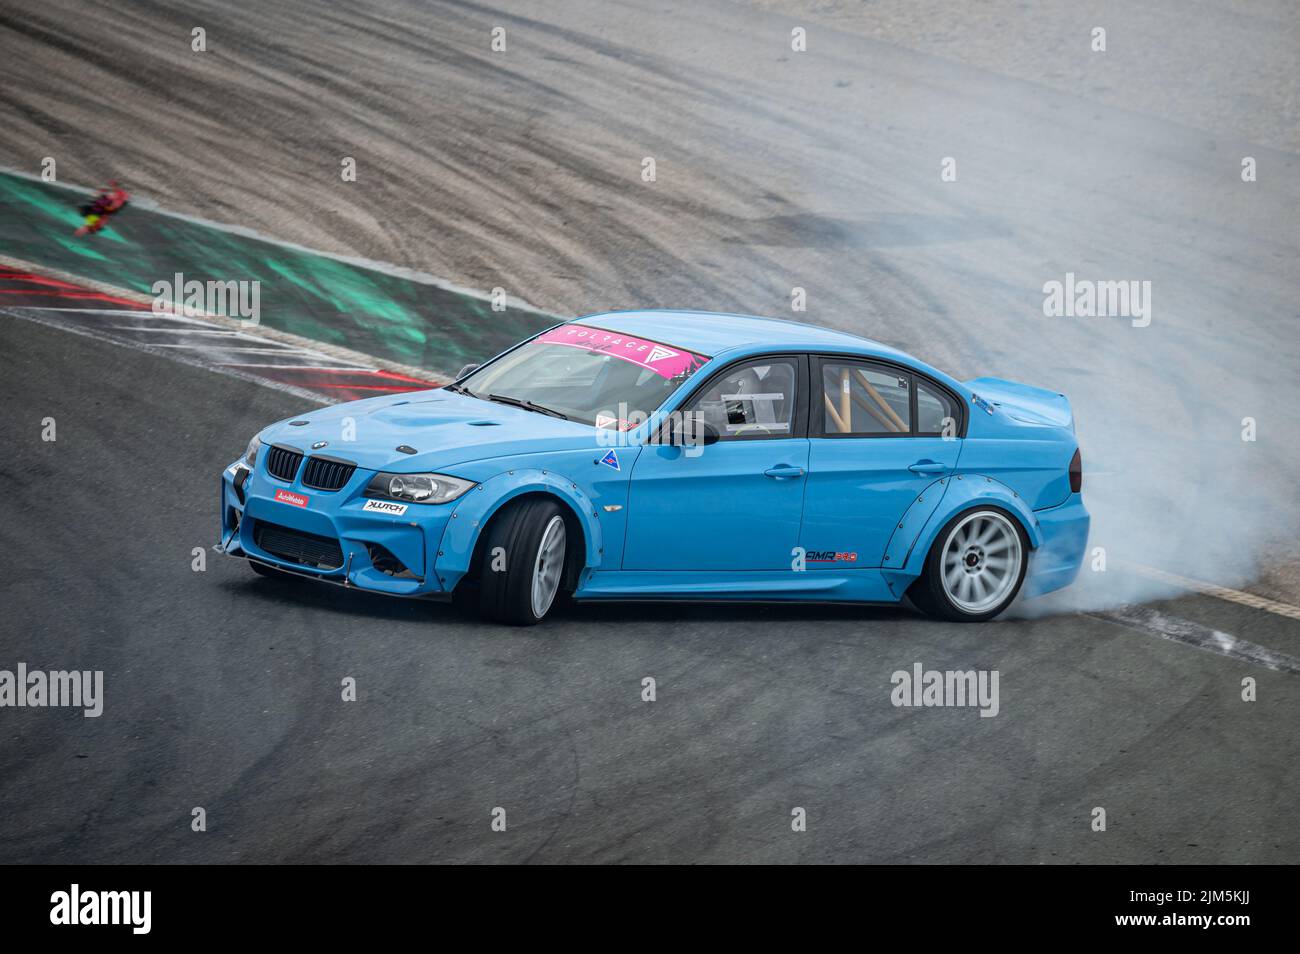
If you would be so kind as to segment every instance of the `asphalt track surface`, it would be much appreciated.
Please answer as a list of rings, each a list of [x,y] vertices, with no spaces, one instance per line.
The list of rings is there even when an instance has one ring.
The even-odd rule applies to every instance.
[[[489,626],[454,609],[262,579],[208,551],[207,571],[193,572],[191,550],[214,542],[216,476],[260,426],[304,408],[301,398],[4,314],[0,318],[4,517],[0,524],[0,666],[104,669],[107,699],[99,720],[68,710],[0,710],[0,860],[11,862],[216,861],[507,861],[1294,862],[1300,859],[1298,676],[1067,608],[969,627],[930,623],[903,609],[644,606],[576,607],[530,631]],[[965,377],[990,372],[1070,392],[1097,471],[1090,503],[1112,548],[1152,558],[1230,552],[1239,558],[1220,576],[1206,559],[1191,567],[1217,583],[1248,582],[1266,542],[1288,538],[1294,525],[1296,407],[1296,155],[1144,111],[1136,88],[1126,109],[839,30],[815,30],[805,60],[788,52],[789,19],[718,3],[641,7],[562,2],[522,15],[470,5],[360,4],[343,11],[293,3],[228,12],[215,6],[0,10],[9,63],[41,64],[2,93],[14,117],[0,137],[9,164],[62,148],[84,182],[110,166],[174,208],[247,224],[289,240],[420,268],[478,288],[498,285],[561,314],[651,304],[787,313],[791,285],[809,289],[809,319],[885,338]],[[1157,295],[1152,326],[1043,318],[1040,287],[1072,269],[1083,277],[1152,279]],[[998,669],[1002,711],[894,708],[889,675],[919,662],[927,669]],[[1286,654],[1300,654],[1296,621],[1205,596],[1151,604],[1157,613]],[[363,153],[355,192],[333,183],[338,154]],[[210,60],[188,59],[190,21],[209,23]],[[1236,433],[1248,413],[1267,425],[1248,462]],[[516,59],[491,60],[485,31],[505,24]],[[1250,50],[1226,48],[1206,69],[1228,81]],[[1238,178],[1240,156],[1255,155],[1269,174],[1250,186]],[[661,156],[656,184],[638,179],[644,155]],[[958,182],[939,183],[939,159],[958,157]],[[357,679],[359,701],[340,702],[340,680]],[[190,831],[192,807],[207,809],[208,832]],[[44,416],[58,420],[58,441],[38,439]],[[1258,702],[1241,701],[1242,678],[1258,679]],[[793,807],[807,809],[808,831],[790,831]],[[658,681],[658,701],[640,701],[645,676]],[[496,806],[507,809],[508,831],[489,830]],[[1107,809],[1108,831],[1090,830],[1094,807]]]
[[[453,608],[265,579],[209,551],[206,572],[193,571],[191,549],[213,543],[215,474],[230,455],[229,437],[304,408],[302,400],[179,363],[17,319],[0,320],[0,397],[26,416],[4,415],[3,643],[5,662],[105,670],[105,711],[97,720],[70,709],[5,709],[0,760],[0,858],[7,862],[388,861],[615,861],[1288,862],[1297,859],[1296,679],[1088,616],[1004,621],[978,626],[929,624],[904,609],[726,607],[712,605],[571,607],[542,628],[489,626]],[[927,668],[999,669],[1001,713],[983,720],[974,709],[904,709],[890,705],[890,673],[919,661]],[[1161,609],[1221,630],[1288,645],[1298,624],[1209,598],[1188,598]],[[44,415],[59,422],[57,442],[34,439]],[[1242,703],[1240,680],[1256,677],[1260,702]],[[207,809],[208,832],[189,831],[192,807]],[[791,808],[807,809],[809,830],[791,832]],[[358,702],[341,702],[341,679],[356,678]],[[1091,810],[1107,808],[1108,831],[1090,831]],[[489,831],[494,807],[507,809],[507,832]],[[657,702],[640,701],[644,677],[657,680]]]

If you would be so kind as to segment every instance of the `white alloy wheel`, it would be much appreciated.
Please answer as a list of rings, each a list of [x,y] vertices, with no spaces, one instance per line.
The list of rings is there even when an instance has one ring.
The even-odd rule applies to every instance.
[[[980,510],[967,515],[952,528],[943,546],[941,567],[942,583],[946,596],[959,611],[972,615],[985,613],[1002,603],[1018,583],[1024,558],[1020,535],[1009,519],[996,511]]]
[[[563,518],[558,514],[551,517],[542,534],[533,568],[531,588],[531,606],[534,616],[540,619],[548,612],[559,589],[564,566],[566,549],[566,532]]]

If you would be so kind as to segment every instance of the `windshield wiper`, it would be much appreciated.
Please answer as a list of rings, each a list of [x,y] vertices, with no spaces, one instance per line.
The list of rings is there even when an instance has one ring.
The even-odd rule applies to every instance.
[[[467,388],[453,383],[444,386],[444,389],[451,391],[454,393],[464,394],[468,396],[475,397],[477,396]]]
[[[514,397],[496,394],[488,394],[488,400],[555,417],[565,420],[569,420],[568,416],[557,410],[537,404],[531,401]]]

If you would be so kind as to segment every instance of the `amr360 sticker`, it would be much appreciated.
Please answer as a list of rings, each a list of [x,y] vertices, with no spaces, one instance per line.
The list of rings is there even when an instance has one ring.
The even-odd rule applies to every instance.
[[[810,563],[852,563],[857,561],[858,555],[855,551],[826,551],[810,549],[806,551],[805,562]]]

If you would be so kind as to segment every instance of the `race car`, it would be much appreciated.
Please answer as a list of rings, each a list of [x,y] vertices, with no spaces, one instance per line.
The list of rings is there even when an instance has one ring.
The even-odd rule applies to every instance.
[[[333,583],[394,596],[468,600],[490,619],[527,626],[543,620],[559,600],[759,600],[911,604],[933,617],[955,621],[989,621],[1016,600],[1067,586],[1079,572],[1091,520],[1081,497],[1082,467],[1070,403],[1058,392],[989,377],[960,382],[904,352],[848,333],[787,320],[685,311],[644,310],[599,314],[557,324],[436,389],[378,397],[322,408],[262,429],[222,475],[220,551],[246,560],[258,574]]]

